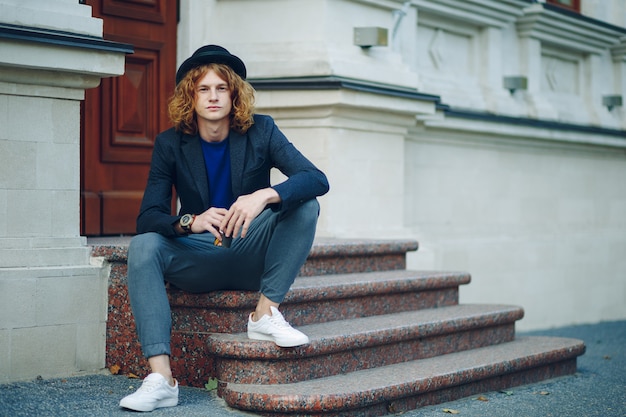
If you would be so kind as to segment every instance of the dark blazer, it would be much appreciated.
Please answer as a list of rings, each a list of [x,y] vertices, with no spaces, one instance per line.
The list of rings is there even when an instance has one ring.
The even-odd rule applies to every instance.
[[[199,135],[186,135],[172,128],[159,134],[156,138],[148,180],[137,221],[137,233],[156,232],[168,236],[176,235],[174,225],[183,213],[199,214],[211,207],[206,169]],[[273,186],[282,199],[281,203],[271,208],[275,210],[287,210],[304,202],[326,193],[329,188],[326,176],[296,149],[278,128],[271,117],[262,115],[255,115],[253,125],[243,136],[231,130],[229,138],[232,188],[234,198],[270,186],[270,168],[276,168],[289,178],[282,183]],[[171,215],[172,187],[174,187],[182,205],[178,216]]]

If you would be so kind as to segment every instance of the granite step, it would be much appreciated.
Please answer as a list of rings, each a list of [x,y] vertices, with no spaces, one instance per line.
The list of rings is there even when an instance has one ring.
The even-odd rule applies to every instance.
[[[172,358],[179,382],[184,385],[203,386],[212,375],[213,361],[210,352],[206,352],[206,332],[240,332],[245,330],[248,314],[258,298],[258,294],[254,292],[227,292],[203,294],[184,294],[175,289],[169,289],[168,293],[174,302],[173,309]],[[116,366],[120,368],[120,372],[146,375],[148,371],[137,339],[127,291],[127,254],[130,237],[108,237],[104,238],[89,238],[88,243],[92,248],[92,256],[104,259],[110,266],[108,297],[109,301],[106,334],[106,367]],[[406,252],[417,250],[418,244],[415,240],[392,239],[316,239],[307,260],[298,276],[314,278],[323,275],[365,273],[387,271],[400,271],[406,269]],[[418,303],[409,296],[394,294],[382,303],[394,304]],[[442,306],[458,300],[458,289],[446,290],[447,294],[440,302]],[[296,316],[299,307],[306,307],[306,302],[300,305],[287,303],[286,316]],[[343,300],[345,308],[351,310],[363,309],[362,314],[372,314],[363,303],[360,308]],[[297,325],[311,323],[304,315],[291,320]],[[319,313],[318,317],[328,316],[329,310],[320,309],[325,313]],[[358,297],[354,297],[351,302],[358,305]],[[238,300],[244,304],[240,307],[235,306]],[[469,275],[462,279],[469,283]]]
[[[247,384],[283,384],[324,377],[424,358],[512,341],[515,335],[515,322],[523,317],[523,309],[515,306],[497,305],[458,305],[433,309],[412,311],[308,325],[299,328],[311,338],[310,344],[295,348],[281,349],[271,342],[250,340],[245,333],[233,334],[213,334],[208,339],[208,349],[215,357],[217,377],[220,381]]]
[[[470,283],[470,274],[457,272],[393,270],[386,271],[301,277],[296,279],[281,306],[281,310],[286,319],[294,326],[298,326],[344,319],[348,319],[454,305],[458,304],[459,286]],[[192,294],[171,288],[169,294],[173,317],[173,330],[178,332],[225,333],[237,333],[246,331],[248,314],[253,310],[258,300],[258,293],[249,291],[218,291],[205,294]]]
[[[241,384],[225,382],[219,384],[218,393],[231,407],[273,417],[315,416],[336,417],[369,417],[400,413],[420,407],[454,400],[460,398],[575,373],[577,356],[584,354],[585,348],[583,341],[573,339],[545,337],[524,337],[506,343],[428,358],[352,372],[346,374],[287,384]]]
[[[299,276],[309,276],[395,270],[401,270],[406,268],[406,253],[418,250],[418,241],[406,239],[348,239],[316,238],[306,262],[299,272]]]
[[[458,305],[458,286],[469,283],[470,277],[467,273],[398,270],[347,274],[327,275],[297,278],[281,307],[283,315],[294,327],[326,322]],[[169,290],[172,309],[172,362],[179,380],[188,385],[203,386],[207,379],[215,374],[215,357],[207,345],[207,336],[211,333],[241,333],[247,330],[247,319],[258,299],[257,292],[233,291],[222,291],[205,294],[190,294],[175,290]],[[132,365],[133,356],[121,351],[115,355],[119,362]]]

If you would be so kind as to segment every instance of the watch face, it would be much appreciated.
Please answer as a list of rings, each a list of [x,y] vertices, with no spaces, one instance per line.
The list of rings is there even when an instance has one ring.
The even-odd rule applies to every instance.
[[[181,224],[181,226],[188,226],[192,219],[192,216],[188,214],[187,214],[182,217],[180,222]]]

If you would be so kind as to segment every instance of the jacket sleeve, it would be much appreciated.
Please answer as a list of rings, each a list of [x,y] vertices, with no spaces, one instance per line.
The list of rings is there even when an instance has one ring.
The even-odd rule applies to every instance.
[[[157,136],[154,146],[148,180],[137,220],[137,233],[156,232],[166,236],[176,236],[174,225],[180,216],[171,215],[172,197],[172,188],[176,181],[176,165],[174,153],[171,148],[174,140],[164,133]]]
[[[285,136],[279,129],[271,118],[268,118],[271,124],[269,146],[270,144],[270,153],[274,166],[284,174],[287,178],[284,182],[277,184],[272,187],[277,191],[281,198],[280,210],[287,210],[302,203],[327,193],[329,189],[329,184],[326,175],[320,170],[298,150]]]

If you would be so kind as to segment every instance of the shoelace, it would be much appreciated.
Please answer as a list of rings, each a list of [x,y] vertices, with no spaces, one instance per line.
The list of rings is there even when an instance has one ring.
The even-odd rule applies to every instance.
[[[154,391],[160,385],[160,381],[148,380],[144,379],[144,380],[138,391],[140,391],[148,393]]]
[[[291,327],[281,314],[275,314],[271,316],[270,315],[269,319],[275,326],[285,328],[289,328]]]

